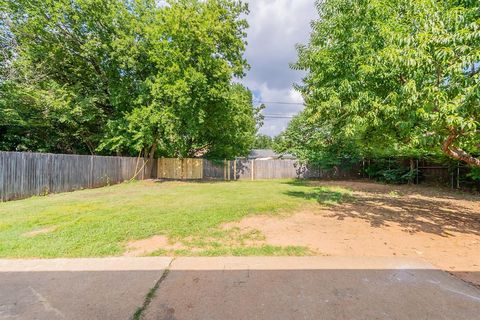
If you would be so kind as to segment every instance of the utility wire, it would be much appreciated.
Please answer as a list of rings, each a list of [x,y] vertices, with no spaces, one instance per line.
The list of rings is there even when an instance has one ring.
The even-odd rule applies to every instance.
[[[287,116],[268,116],[264,117],[264,119],[292,119],[295,117]]]
[[[306,105],[303,103],[288,102],[272,101],[256,101],[256,103],[263,104],[275,104],[292,105]]]

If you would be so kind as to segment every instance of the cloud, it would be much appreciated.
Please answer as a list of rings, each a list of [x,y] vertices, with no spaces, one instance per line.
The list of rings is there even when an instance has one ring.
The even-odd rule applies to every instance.
[[[251,89],[254,93],[256,101],[301,103],[303,101],[301,95],[293,89],[293,83],[299,83],[303,75],[302,72],[291,70],[289,65],[297,60],[295,45],[299,43],[307,43],[310,32],[310,22],[318,17],[315,7],[314,0],[249,0],[250,13],[247,19],[250,25],[248,32],[248,42],[246,57],[251,66],[246,78],[242,79],[242,83]],[[260,132],[273,136],[278,134],[288,126],[288,119],[266,119],[265,124]],[[302,109],[302,105],[267,104],[264,114],[278,113],[287,115],[296,114]]]

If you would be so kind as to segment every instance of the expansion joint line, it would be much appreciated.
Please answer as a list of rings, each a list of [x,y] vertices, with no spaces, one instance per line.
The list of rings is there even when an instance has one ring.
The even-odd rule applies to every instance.
[[[135,313],[131,318],[133,320],[139,320],[143,319],[144,312],[147,310],[150,304],[161,284],[167,277],[170,271],[171,266],[176,258],[172,258],[172,259],[167,267],[162,274],[162,275],[157,281],[153,287],[149,290],[141,307],[138,308]]]

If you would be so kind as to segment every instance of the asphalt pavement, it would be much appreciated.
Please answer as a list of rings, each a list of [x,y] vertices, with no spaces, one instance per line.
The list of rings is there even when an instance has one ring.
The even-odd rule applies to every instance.
[[[480,319],[480,289],[421,261],[397,258],[316,257],[257,257],[179,258],[156,257],[148,258],[66,259],[42,260],[0,260],[0,319],[149,319],[222,319],[430,319],[475,320]]]

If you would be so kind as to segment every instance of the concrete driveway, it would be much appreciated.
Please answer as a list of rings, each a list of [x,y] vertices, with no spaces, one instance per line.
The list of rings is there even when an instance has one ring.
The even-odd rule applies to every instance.
[[[0,260],[0,319],[34,319],[45,320],[70,319],[74,320],[99,319],[129,319],[144,303],[146,294],[155,285],[171,262],[170,258],[111,258],[107,259],[87,259],[21,260]]]
[[[143,319],[366,319],[480,319],[480,290],[444,272],[418,261],[393,258],[292,257],[240,258],[138,258],[87,259],[71,260],[0,260],[0,319],[131,319],[136,316]]]

